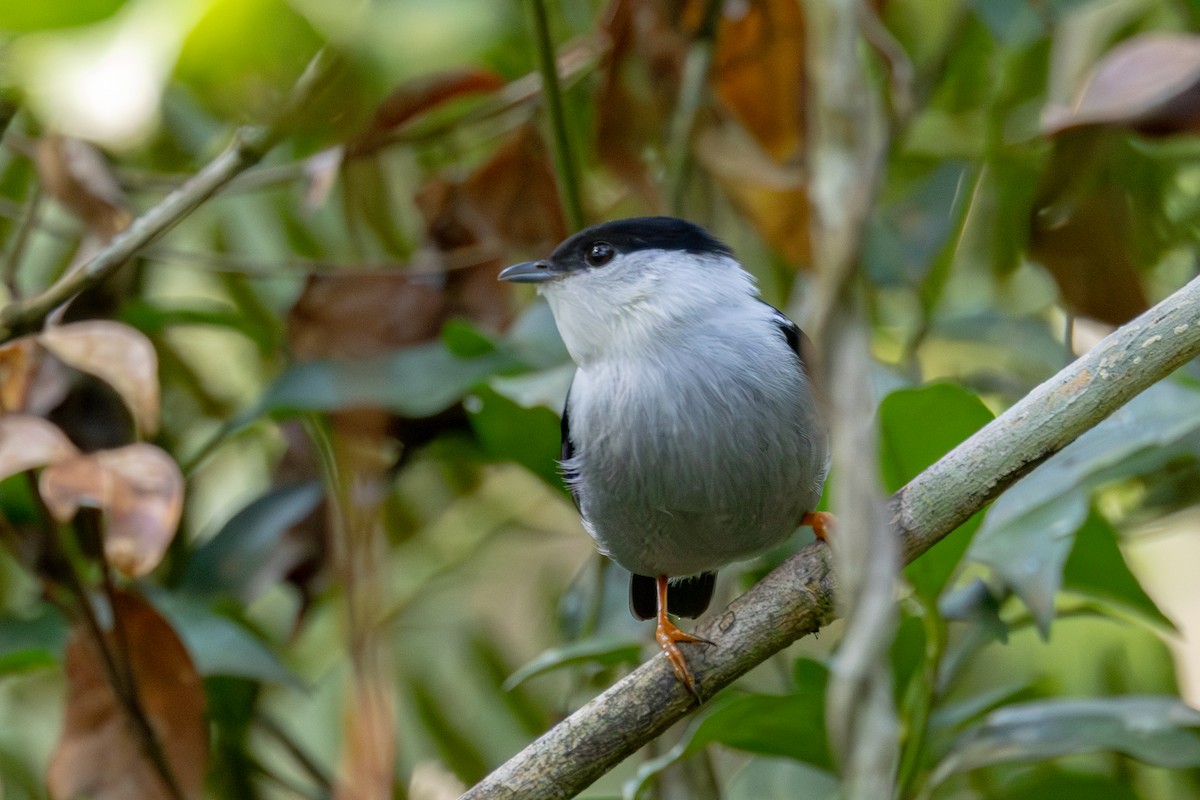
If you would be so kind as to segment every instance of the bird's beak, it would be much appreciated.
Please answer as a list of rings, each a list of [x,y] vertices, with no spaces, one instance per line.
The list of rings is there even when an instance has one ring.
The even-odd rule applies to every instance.
[[[549,261],[545,260],[520,263],[506,268],[499,273],[498,279],[517,283],[541,283],[549,281],[565,273]]]

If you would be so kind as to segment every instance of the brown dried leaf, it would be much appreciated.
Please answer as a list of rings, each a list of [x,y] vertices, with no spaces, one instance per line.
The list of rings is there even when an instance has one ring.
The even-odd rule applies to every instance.
[[[132,216],[120,185],[100,151],[83,141],[58,135],[48,135],[37,141],[34,156],[40,179],[46,190],[86,224],[88,228],[103,240],[111,238],[130,224]]]
[[[1120,187],[1106,186],[1076,201],[1062,218],[1037,218],[1031,231],[1030,254],[1050,272],[1058,286],[1064,304],[1075,313],[1114,325],[1122,324],[1149,307],[1133,260],[1132,223],[1128,200]]]
[[[479,243],[486,241],[488,233],[494,233],[505,247],[530,252],[540,252],[550,249],[567,236],[567,228],[557,187],[557,180],[550,156],[535,126],[529,124],[520,128],[499,147],[489,160],[472,173],[462,186],[465,197],[481,215],[490,231],[477,233]],[[431,233],[439,223],[435,220],[430,223]]]
[[[64,656],[68,684],[63,731],[51,759],[47,779],[50,796],[56,800],[91,798],[95,800],[151,800],[172,797],[146,754],[144,743],[109,682],[98,647],[81,626],[73,628]],[[119,590],[113,597],[113,613],[120,619],[123,636],[106,633],[109,646],[122,653],[132,672],[140,703],[183,797],[199,798],[209,756],[208,735],[203,685],[187,651],[168,623],[147,602]]]
[[[40,344],[62,361],[79,370],[96,376],[111,385],[131,411],[138,428],[143,435],[154,433],[158,428],[160,404],[157,357],[152,344],[144,334],[124,324],[103,320],[89,320],[49,328],[37,337]]]
[[[717,40],[712,79],[717,96],[767,153],[779,164],[797,160],[802,155],[804,136],[804,60],[805,26],[800,4],[792,0],[740,0],[725,3]]]
[[[346,144],[346,156],[352,158],[373,152],[386,143],[391,132],[420,115],[450,100],[472,94],[495,91],[504,85],[504,79],[495,72],[474,68],[460,68],[412,79],[401,84],[379,104],[368,128]]]
[[[31,339],[22,338],[0,347],[0,411],[9,412],[25,410],[27,398],[36,369],[37,353],[36,345]]]
[[[714,125],[705,129],[697,136],[696,149],[698,159],[714,177],[741,213],[750,221],[761,237],[794,266],[810,265],[810,210],[804,172],[800,167],[779,165],[747,139],[745,133],[732,126],[720,127]]]
[[[600,32],[609,39],[610,45],[601,66],[601,80],[595,100],[597,154],[601,162],[615,175],[637,190],[649,206],[656,207],[661,203],[660,191],[644,160],[646,149],[660,146],[677,96],[689,36],[680,27],[680,20],[669,15],[667,5],[656,0],[612,0]]]
[[[100,451],[53,463],[42,472],[39,489],[47,508],[55,519],[61,522],[69,521],[81,506],[101,509],[105,515],[104,547],[106,559],[115,569],[130,577],[145,575],[159,564],[178,527],[183,502],[183,477],[176,463],[161,449],[145,443],[138,443],[118,449]]]
[[[1051,134],[1087,125],[1127,126],[1146,134],[1159,135],[1200,130],[1200,36],[1169,33],[1151,33],[1131,38],[1116,47],[1099,61],[1071,108],[1051,107],[1044,113],[1043,130]]]
[[[57,426],[39,417],[25,414],[9,414],[0,417],[0,480],[25,471],[72,458],[80,453],[75,446]]]
[[[361,358],[429,340],[437,336],[444,318],[444,292],[435,282],[394,273],[356,273],[352,274],[310,276],[306,286],[287,316],[287,336],[292,354],[299,360],[338,357]]]

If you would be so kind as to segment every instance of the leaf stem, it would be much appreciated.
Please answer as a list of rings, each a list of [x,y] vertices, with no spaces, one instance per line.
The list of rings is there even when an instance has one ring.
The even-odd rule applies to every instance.
[[[696,120],[708,83],[708,79],[715,50],[719,16],[722,0],[707,0],[702,21],[686,54],[677,105],[671,119],[666,150],[666,178],[667,194],[671,209],[675,214],[682,211],[691,153],[691,142]]]
[[[549,113],[553,136],[555,162],[567,221],[574,231],[582,228],[585,220],[579,183],[579,173],[570,142],[569,132],[565,115],[554,44],[551,37],[545,0],[529,0],[532,9],[535,40],[542,83],[542,91]]]

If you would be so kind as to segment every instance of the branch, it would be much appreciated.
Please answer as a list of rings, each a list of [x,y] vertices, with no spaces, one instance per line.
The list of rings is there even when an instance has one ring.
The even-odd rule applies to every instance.
[[[1200,354],[1200,281],[1199,277],[1159,304],[1112,334],[1085,355],[1043,384],[897,492],[889,502],[889,520],[899,540],[903,562],[910,563],[1036,466],[1144,390]],[[656,656],[572,714],[463,795],[462,800],[535,797],[564,798],[573,796],[696,708],[694,702],[674,677],[665,660]],[[689,662],[709,696],[796,640],[832,620],[834,583],[827,547],[815,543],[796,554],[731,604],[699,626],[697,632],[718,646],[689,650]]]
[[[238,175],[262,159],[280,138],[316,92],[327,88],[329,76],[338,65],[335,59],[322,51],[312,61],[293,89],[291,96],[274,124],[268,127],[246,126],[235,131],[232,143],[203,169],[136,219],[81,267],[66,274],[42,293],[0,309],[0,345],[19,336],[39,329],[48,315],[55,309],[113,274],[139,252],[187,216]]]

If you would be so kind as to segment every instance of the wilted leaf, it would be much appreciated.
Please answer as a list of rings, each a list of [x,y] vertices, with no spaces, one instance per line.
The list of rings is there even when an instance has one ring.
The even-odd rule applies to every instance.
[[[802,156],[805,124],[805,56],[804,52],[805,28],[801,5],[793,0],[760,0],[756,2],[725,3],[718,32],[712,79],[716,94],[771,158],[778,163],[792,162]]]
[[[151,342],[139,331],[120,323],[103,320],[91,320],[50,327],[38,336],[38,342],[62,361],[79,370],[96,376],[112,386],[130,410],[141,434],[152,434],[158,429],[160,404],[157,355]]]
[[[165,452],[152,445],[140,443],[117,449],[100,451],[57,462],[41,473],[40,492],[50,513],[61,523],[70,520],[81,506],[102,509],[105,517],[104,545],[106,559],[115,569],[130,577],[144,575],[158,565],[177,529],[182,509],[183,477],[174,461]]]
[[[810,264],[809,209],[805,170],[797,165],[779,165],[741,132],[730,126],[711,125],[698,134],[695,144],[697,158],[713,176],[741,213],[750,221],[761,237],[793,265],[801,266]]]
[[[37,352],[36,345],[31,339],[23,338],[0,346],[0,411],[7,413],[26,410],[26,401],[34,374]]]
[[[72,631],[66,650],[67,693],[63,731],[50,762],[47,781],[51,796],[57,800],[133,800],[171,797],[145,751],[144,743],[110,684],[97,645],[82,626]],[[120,591],[114,595],[113,612],[119,619],[123,636],[106,632],[109,647],[120,649],[133,674],[139,700],[183,797],[199,797],[209,754],[203,685],[183,645],[168,623],[144,601]]]
[[[1063,568],[1074,543],[1075,534],[1088,518],[1092,490],[1103,483],[1147,471],[1174,457],[1174,447],[1200,430],[1200,405],[1195,391],[1172,381],[1163,381],[1147,390],[1032,472],[994,502],[970,547],[969,557],[988,566],[1013,589],[1033,613],[1041,631],[1046,634],[1054,614],[1054,598],[1062,583]]]
[[[558,182],[547,150],[536,128],[531,124],[521,127],[502,144],[490,158],[467,178],[462,187],[464,197],[482,217],[493,235],[508,247],[520,252],[539,252],[549,250],[567,236],[567,229],[557,188]],[[431,220],[430,227],[435,228],[439,223]],[[480,240],[486,241],[486,230]]]
[[[892,392],[880,405],[880,440],[882,455],[882,475],[887,491],[894,492],[926,468],[993,419],[993,415],[976,395],[961,387],[950,383],[936,383],[917,389]],[[936,599],[951,577],[981,520],[980,515],[973,515],[954,536],[942,541],[928,553],[907,567],[905,573],[918,595],[929,600]]]
[[[80,140],[56,135],[48,135],[39,140],[35,152],[35,158],[41,182],[45,189],[83,221],[91,231],[102,239],[107,240],[128,226],[133,219],[120,185],[101,153],[93,146]]]
[[[1039,761],[1074,754],[1104,751],[1121,753],[1152,765],[1175,768],[1200,766],[1200,713],[1173,697],[1145,696],[1125,696],[1093,699],[1053,699],[1006,707],[992,713],[980,724],[966,731],[936,769],[931,780],[932,785],[939,784],[952,774],[994,764],[1016,761]]]
[[[1116,185],[1101,186],[1082,197],[1056,200],[1037,214],[1030,232],[1029,255],[1044,266],[1058,285],[1064,305],[1073,312],[1115,325],[1123,324],[1149,307],[1134,261],[1132,235],[1135,222],[1127,193]],[[1065,151],[1063,158],[1074,159],[1078,154],[1065,146],[1055,151]]]
[[[1117,46],[1099,61],[1071,108],[1047,108],[1043,118],[1043,130],[1051,134],[1086,125],[1111,125],[1131,127],[1145,134],[1158,135],[1200,130],[1200,36],[1159,32],[1134,37]]]
[[[42,418],[24,414],[9,414],[0,416],[0,480],[25,471],[61,461],[78,455],[78,450],[58,427]]]
[[[387,143],[389,134],[414,118],[450,100],[472,94],[494,91],[504,85],[504,79],[493,71],[475,68],[459,68],[411,79],[394,89],[378,106],[368,127],[346,144],[346,156],[352,158],[370,153]]]

